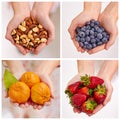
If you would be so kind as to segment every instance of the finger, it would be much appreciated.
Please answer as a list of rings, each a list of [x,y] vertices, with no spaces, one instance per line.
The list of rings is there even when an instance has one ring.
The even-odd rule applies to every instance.
[[[23,55],[26,55],[27,53],[26,49],[24,49],[21,45],[15,44],[15,45],[18,49]]]
[[[68,31],[70,34],[72,40],[75,36],[74,37],[75,33],[75,30],[77,26],[77,24],[73,22],[75,21],[73,20],[69,28],[68,27]]]
[[[93,54],[98,52],[104,49],[105,48],[105,44],[104,44],[102,45],[101,45],[91,50],[87,51],[88,53],[89,54]]]
[[[55,31],[53,26],[52,31],[49,31],[49,37],[47,43],[47,45],[51,43],[49,42],[52,42],[55,38]]]
[[[46,45],[45,43],[42,43],[34,50],[34,54],[38,54]]]
[[[19,106],[22,108],[26,108],[25,105],[26,104],[20,104]]]
[[[103,105],[101,104],[97,106],[94,110],[92,115],[96,113],[102,109],[103,107]]]
[[[113,89],[111,85],[110,85],[108,90],[107,88],[107,95],[105,100],[103,104],[104,105],[106,105],[110,100],[112,95]]]
[[[14,41],[11,35],[12,34],[8,32],[8,29],[5,36],[5,38],[11,42],[13,45],[14,43]]]
[[[80,77],[81,76],[77,75],[76,76],[72,78],[73,79],[69,81],[67,86],[68,86],[78,81],[80,81]]]
[[[45,105],[48,106],[51,104],[51,101],[47,102],[45,102]]]
[[[50,35],[47,42],[47,45],[51,43],[54,39],[54,35]]]
[[[106,44],[105,48],[107,51],[110,47],[111,46],[113,45],[117,36],[117,33],[114,33],[110,35],[110,39],[109,40]]]
[[[74,107],[73,109],[74,113],[81,113],[81,110],[77,108]]]
[[[43,106],[39,105],[37,107],[38,110],[42,109]]]
[[[53,84],[50,78],[49,77],[49,76],[40,75],[41,80],[47,84],[50,88],[51,93],[51,97],[54,98],[54,89]]]

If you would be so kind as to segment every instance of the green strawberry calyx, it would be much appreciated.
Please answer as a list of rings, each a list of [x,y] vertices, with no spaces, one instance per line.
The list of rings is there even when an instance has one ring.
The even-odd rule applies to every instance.
[[[65,91],[65,95],[66,93],[70,99],[73,95],[69,89],[66,89]]]
[[[89,99],[85,102],[86,104],[86,110],[94,110],[97,105],[97,103],[93,100]]]
[[[84,75],[86,76],[81,76],[80,78],[82,83],[86,86],[88,86],[90,83],[90,76],[86,74]]]
[[[98,85],[95,89],[95,90],[93,91],[98,92],[99,96],[101,93],[102,95],[106,95],[106,89],[105,85]]]

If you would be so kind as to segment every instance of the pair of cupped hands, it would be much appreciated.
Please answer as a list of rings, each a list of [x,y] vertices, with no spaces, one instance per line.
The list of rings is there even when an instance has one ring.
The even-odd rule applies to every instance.
[[[48,44],[44,43],[40,44],[37,48],[32,50],[32,53],[37,54],[46,46],[54,39],[54,26],[49,16],[49,13],[43,12],[45,11],[40,11],[35,8],[34,7],[30,13],[30,11],[26,11],[22,12],[20,10],[18,15],[18,12],[16,15],[15,13],[13,17],[10,21],[7,27],[6,35],[6,39],[8,39],[12,44],[16,46],[19,51],[24,55],[28,53],[29,52],[30,52],[29,50],[20,45],[16,44],[12,38],[11,33],[13,29],[17,28],[18,25],[27,17],[31,16],[37,20],[48,32],[49,36],[47,43]]]
[[[109,14],[109,7],[105,10],[100,14],[99,14],[95,12],[97,10],[85,10],[78,15],[78,16],[73,19],[71,24],[68,30],[70,34],[71,38],[72,39],[74,44],[77,49],[78,52],[84,53],[85,51],[84,49],[80,47],[78,42],[75,39],[75,34],[76,36],[75,30],[77,27],[81,27],[85,25],[85,23],[93,19],[98,20],[100,23],[110,35],[110,37],[109,41],[105,44],[104,44],[92,49],[93,50],[88,50],[88,52],[87,50],[88,54],[92,54],[100,51],[105,49],[108,50],[114,43],[117,36],[118,31],[117,28],[116,23],[116,19],[113,15]]]
[[[12,104],[16,106],[18,106],[22,108],[26,108],[30,106],[33,106],[34,109],[38,109],[39,110],[43,108],[45,106],[49,106],[51,104],[52,100],[54,97],[54,90],[52,81],[51,81],[49,73],[45,72],[41,73],[43,72],[39,73],[39,69],[36,69],[36,68],[32,71],[34,72],[39,76],[41,81],[47,84],[50,88],[51,93],[51,97],[50,101],[44,103],[44,105],[40,105],[35,103],[30,100],[29,100],[25,103],[23,104],[15,103],[11,101]],[[22,65],[19,71],[13,73],[14,76],[19,80],[22,75],[27,71],[25,69]],[[7,99],[9,97],[7,93],[6,94]]]
[[[90,116],[96,113],[102,109],[110,100],[112,95],[113,89],[111,82],[111,80],[113,76],[114,75],[107,75],[107,74],[104,70],[103,72],[103,68],[99,70],[98,74],[96,75],[95,74],[95,70],[93,65],[94,64],[90,62],[85,64],[89,64],[88,67],[85,67],[86,65],[84,67],[82,66],[81,65],[79,69],[78,67],[78,74],[75,76],[69,81],[67,86],[68,86],[76,82],[80,81],[80,76],[85,76],[83,75],[87,74],[91,76],[96,76],[100,78],[104,80],[104,84],[106,87],[107,91],[107,95],[105,101],[104,100],[103,104],[98,105],[94,110],[92,114],[89,114],[89,116]],[[78,113],[82,112],[78,109],[74,107],[73,110],[76,114],[76,111]]]

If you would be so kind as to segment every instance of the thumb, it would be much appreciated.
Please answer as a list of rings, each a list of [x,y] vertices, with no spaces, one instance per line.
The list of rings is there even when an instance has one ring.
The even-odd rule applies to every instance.
[[[110,47],[111,46],[113,45],[115,41],[117,36],[117,32],[112,33],[110,34],[110,38],[108,42],[105,47],[105,48],[107,51]]]

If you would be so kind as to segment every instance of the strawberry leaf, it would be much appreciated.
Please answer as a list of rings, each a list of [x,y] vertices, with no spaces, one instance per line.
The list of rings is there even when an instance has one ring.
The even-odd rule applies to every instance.
[[[7,91],[9,90],[10,86],[14,83],[18,81],[15,77],[9,70],[5,69],[4,76],[4,84]]]

